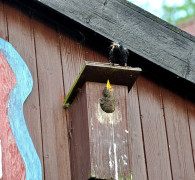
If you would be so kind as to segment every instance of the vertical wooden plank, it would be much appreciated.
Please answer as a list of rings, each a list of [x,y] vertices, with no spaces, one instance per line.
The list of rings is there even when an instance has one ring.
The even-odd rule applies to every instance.
[[[4,10],[4,4],[1,0],[0,2],[0,38],[2,38],[8,40],[7,32],[7,28],[6,17]]]
[[[142,129],[140,119],[139,103],[138,102],[137,88],[136,83],[135,83],[128,95],[128,111],[129,131],[130,129],[129,136],[131,148],[132,164],[132,166],[133,180],[147,180],[147,176],[145,158],[144,149],[142,133]]]
[[[31,19],[24,13],[22,13],[20,9],[17,9],[12,7],[8,5],[6,5],[6,11],[8,23],[9,39],[10,43],[14,46],[21,56],[22,56],[31,72],[33,79],[33,89],[30,95],[26,101],[24,105],[24,114],[28,129],[38,154],[41,161],[42,167],[43,167],[43,162],[42,141],[41,127],[40,116],[39,102],[38,83],[37,78],[36,59],[35,54],[34,39],[32,26]],[[44,168],[43,168],[42,168],[43,173],[42,174],[44,175]],[[44,180],[44,176],[43,177]]]
[[[192,152],[191,141],[190,137],[188,120],[187,113],[185,105],[183,98],[175,93],[174,93],[167,89],[163,88],[162,89],[163,100],[164,106],[165,116],[167,128],[167,132],[169,144],[169,147],[171,162],[173,177],[174,180],[186,179],[190,180],[194,180],[195,178],[194,166]]]
[[[64,33],[61,32],[60,35],[60,43],[62,59],[63,71],[64,80],[65,88],[65,95],[67,95],[78,75],[84,62],[84,56],[85,54],[83,45],[79,43],[75,40],[70,37]]]
[[[71,123],[72,127],[71,134],[70,142],[71,140],[71,147],[70,151],[71,157],[71,176],[72,180],[82,179],[86,179],[87,180],[90,176],[91,175],[90,170],[91,166],[90,165],[90,154],[89,137],[88,116],[87,109],[86,86],[84,86],[78,96],[74,101],[71,106],[69,110],[69,116]]]
[[[93,49],[94,47],[93,48],[89,46],[87,46],[85,47],[86,59],[87,61],[102,62],[108,62],[108,58],[103,55],[102,53],[97,51],[98,48],[96,46],[96,50]]]
[[[152,180],[161,179],[171,180],[172,179],[171,172],[169,156],[166,133],[165,125],[162,106],[159,89],[158,85],[148,79],[143,77],[139,77],[137,81],[139,97],[140,108],[142,125],[144,138],[144,144],[146,156],[146,160],[148,173],[148,179]]]
[[[69,152],[68,137],[66,120],[64,108],[63,110],[62,105],[64,97],[64,93],[62,71],[59,42],[58,36],[55,30],[44,22],[41,22],[37,20],[34,20],[35,41],[37,58],[38,70],[39,87],[40,97],[41,117],[42,125],[43,145],[44,155],[45,175],[45,179],[50,180],[55,180],[59,179],[68,180],[70,179],[70,169]]]
[[[187,103],[188,114],[190,129],[191,136],[192,146],[192,150],[194,161],[194,167],[195,165],[195,102],[193,101],[187,100],[186,105]]]

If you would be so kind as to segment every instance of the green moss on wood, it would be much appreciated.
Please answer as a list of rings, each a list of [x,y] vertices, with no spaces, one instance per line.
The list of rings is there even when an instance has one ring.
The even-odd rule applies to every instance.
[[[74,89],[82,74],[86,66],[86,63],[85,63],[82,68],[74,83],[68,94],[65,99],[63,104],[63,108],[68,108],[70,104],[68,103],[70,102],[68,102],[70,97],[73,92]],[[68,107],[67,105],[68,104]]]

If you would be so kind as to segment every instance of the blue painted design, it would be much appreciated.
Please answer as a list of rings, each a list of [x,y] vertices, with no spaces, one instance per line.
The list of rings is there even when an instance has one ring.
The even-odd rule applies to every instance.
[[[21,57],[17,52],[12,46],[10,43],[0,38],[0,50],[5,59],[7,60],[15,75],[16,76],[17,84],[12,91],[9,96],[8,103],[8,114],[10,123],[12,130],[12,132],[21,155],[24,161],[26,169],[26,180],[41,180],[42,178],[42,170],[40,160],[34,146],[26,125],[23,113],[23,105],[26,99],[32,91],[33,83],[32,77],[30,72],[27,66]]]

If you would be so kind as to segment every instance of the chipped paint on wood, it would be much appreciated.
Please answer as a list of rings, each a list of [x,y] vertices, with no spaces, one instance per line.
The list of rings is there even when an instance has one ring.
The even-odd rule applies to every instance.
[[[3,56],[1,52],[0,54],[0,95],[1,93],[0,100],[0,135],[2,150],[1,148],[2,152],[1,154],[3,158],[2,159],[2,163],[3,167],[1,168],[3,172],[3,179],[10,180],[15,179],[16,175],[20,180],[25,180],[26,173],[25,170],[25,166],[17,146],[14,138],[12,129],[11,128],[9,118],[7,113],[7,109],[9,108],[7,101],[10,93],[15,86],[16,84],[16,79],[13,72],[5,58]]]

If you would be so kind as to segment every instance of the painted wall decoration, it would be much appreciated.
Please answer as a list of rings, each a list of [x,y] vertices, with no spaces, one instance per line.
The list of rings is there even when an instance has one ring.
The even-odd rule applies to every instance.
[[[2,151],[1,142],[1,138],[0,140],[0,178],[2,178]]]
[[[0,38],[0,141],[0,180],[42,180],[42,170],[40,160],[34,146],[26,125],[23,113],[23,105],[26,99],[29,95],[32,90],[33,82],[31,74],[28,68],[22,58],[12,46],[10,43]],[[2,155],[2,163],[1,160],[1,153]]]

